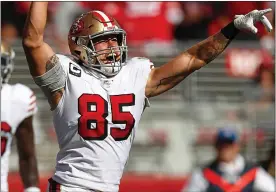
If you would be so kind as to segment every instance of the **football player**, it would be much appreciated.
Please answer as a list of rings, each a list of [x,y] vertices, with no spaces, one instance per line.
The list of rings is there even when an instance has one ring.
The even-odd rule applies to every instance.
[[[33,92],[27,86],[20,84],[8,84],[9,79],[13,70],[13,60],[15,56],[14,50],[2,41],[1,44],[1,79],[2,83],[1,92],[1,192],[8,192],[8,181],[7,181],[9,166],[9,157],[11,150],[11,145],[14,134],[17,142],[17,149],[19,157],[19,170],[24,186],[24,192],[40,192],[38,185],[38,172],[35,152],[33,126],[33,117],[37,110],[36,103],[36,98]]]
[[[123,172],[144,107],[149,105],[148,98],[158,95],[172,88],[193,72],[208,64],[222,52],[242,29],[247,29],[254,33],[258,33],[253,23],[262,21],[270,31],[272,27],[264,14],[272,10],[255,10],[245,15],[240,15],[232,22],[216,34],[190,48],[163,66],[154,69],[152,62],[145,58],[127,58],[128,51],[126,41],[126,33],[113,18],[100,11],[92,11],[81,15],[74,21],[69,32],[68,40],[71,56],[56,54],[50,46],[43,40],[43,36],[47,18],[47,2],[32,2],[24,30],[23,41],[24,50],[29,64],[30,71],[37,85],[40,86],[49,101],[53,115],[53,119],[60,149],[57,155],[55,171],[53,176],[49,181],[48,191],[102,191],[109,192],[118,191]]]

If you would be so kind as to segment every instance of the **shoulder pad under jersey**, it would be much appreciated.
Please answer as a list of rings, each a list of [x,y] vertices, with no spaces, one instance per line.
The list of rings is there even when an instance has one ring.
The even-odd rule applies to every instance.
[[[129,62],[130,63],[134,63],[138,65],[141,65],[142,68],[146,68],[150,69],[154,68],[154,64],[150,61],[151,60],[145,57],[134,57],[130,59]]]
[[[68,75],[69,71],[70,73],[70,68],[72,69],[71,71],[75,71],[73,69],[76,67],[78,66],[76,58],[70,55],[68,55],[56,54],[59,59],[61,65],[62,65],[64,72],[65,70],[66,75]]]

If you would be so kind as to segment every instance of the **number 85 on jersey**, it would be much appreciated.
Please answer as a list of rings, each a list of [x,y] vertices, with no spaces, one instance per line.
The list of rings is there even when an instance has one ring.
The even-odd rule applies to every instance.
[[[78,132],[83,139],[88,140],[103,140],[107,137],[108,133],[108,120],[106,119],[108,115],[108,102],[101,96],[97,94],[82,94],[78,99],[78,112],[80,116],[78,120]],[[117,141],[127,140],[135,124],[135,120],[133,116],[130,112],[123,111],[123,107],[128,106],[135,106],[135,94],[124,94],[122,95],[110,95],[110,101],[112,117],[112,125],[121,124],[125,124],[125,128],[113,127],[113,125],[110,129],[110,135]]]

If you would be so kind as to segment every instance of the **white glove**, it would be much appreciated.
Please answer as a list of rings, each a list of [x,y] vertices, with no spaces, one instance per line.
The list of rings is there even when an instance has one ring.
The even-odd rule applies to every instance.
[[[272,29],[273,29],[271,24],[264,14],[265,14],[272,11],[272,10],[270,7],[269,9],[261,10],[254,10],[245,15],[236,15],[234,20],[234,24],[237,29],[242,30],[248,30],[253,33],[256,34],[258,31],[258,29],[253,25],[257,22],[261,21],[264,25],[269,33],[270,31],[271,33]]]

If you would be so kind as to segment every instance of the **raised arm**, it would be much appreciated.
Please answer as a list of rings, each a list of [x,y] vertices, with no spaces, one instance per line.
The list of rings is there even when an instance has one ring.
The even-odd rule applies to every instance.
[[[217,57],[225,49],[238,33],[240,30],[245,29],[250,31],[253,33],[257,33],[257,28],[253,27],[255,22],[260,21],[267,27],[268,31],[272,31],[272,26],[264,15],[266,13],[272,11],[270,9],[259,11],[255,10],[251,12],[246,15],[237,15],[235,20],[225,27],[218,33],[193,46],[186,51],[181,54],[168,63],[158,68],[154,68],[151,72],[148,79],[145,93],[147,97],[151,97],[156,96],[172,88],[184,79],[190,74],[196,70],[197,70],[209,63]]]
[[[23,34],[23,46],[29,66],[31,75],[34,76],[38,76],[42,75],[51,67],[46,64],[55,54],[51,47],[46,43],[44,41],[43,37],[46,24],[47,20],[47,12],[48,2],[41,2],[32,2],[30,8],[28,16],[26,20],[24,29]]]
[[[65,75],[63,72],[59,59],[56,55],[52,49],[48,44],[44,42],[43,37],[46,24],[47,20],[47,12],[48,2],[32,2],[30,8],[28,16],[25,24],[23,36],[23,45],[25,53],[28,63],[31,74],[34,78],[35,83],[40,86],[42,90],[48,99],[51,109],[54,109],[57,105],[63,93],[65,84]]]

